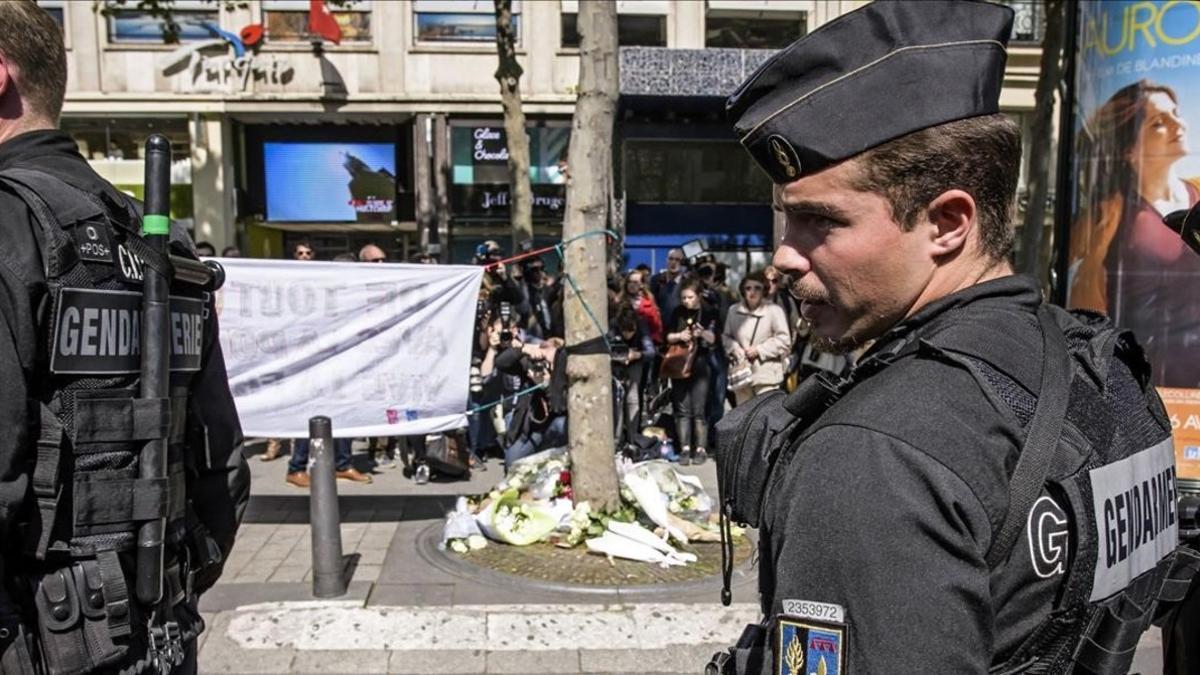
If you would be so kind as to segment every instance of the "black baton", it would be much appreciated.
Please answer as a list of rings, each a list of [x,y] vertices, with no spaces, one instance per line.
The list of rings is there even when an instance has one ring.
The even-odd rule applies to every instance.
[[[169,339],[170,313],[169,303],[170,281],[156,265],[146,265],[144,279],[140,384],[140,395],[142,399],[161,400],[170,415],[168,396],[170,347]],[[154,134],[145,141],[145,194],[142,236],[150,248],[166,260],[170,229],[169,208],[171,144],[163,135]],[[145,606],[154,606],[162,599],[164,544],[166,517],[159,517],[141,524],[138,533],[136,596]],[[142,448],[139,458],[139,477],[144,481],[153,481],[162,484],[164,505],[170,503],[167,485],[167,467],[168,433],[162,438],[150,440]]]

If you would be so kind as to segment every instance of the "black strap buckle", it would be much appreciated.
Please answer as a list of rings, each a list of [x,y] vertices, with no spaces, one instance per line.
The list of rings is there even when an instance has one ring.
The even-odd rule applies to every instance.
[[[148,624],[149,647],[147,655],[156,670],[162,675],[168,675],[172,669],[182,665],[185,655],[182,637],[182,632],[178,623],[174,621],[168,621],[156,626],[153,616]]]
[[[734,659],[728,651],[716,652],[705,667],[705,675],[725,675],[731,671],[727,669]]]

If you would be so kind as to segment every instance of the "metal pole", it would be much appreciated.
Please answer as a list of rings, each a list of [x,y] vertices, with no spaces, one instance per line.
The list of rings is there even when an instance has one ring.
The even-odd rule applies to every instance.
[[[321,599],[344,595],[347,589],[342,552],[339,507],[334,462],[334,450],[330,417],[318,416],[310,418],[310,512],[313,564],[313,595]]]
[[[169,338],[169,304],[170,282],[160,264],[146,265],[143,294],[140,376],[140,398],[162,400],[168,397],[170,347]],[[171,150],[169,140],[155,133],[145,141],[145,195],[142,238],[165,262],[170,231],[169,204]],[[142,523],[138,531],[136,570],[136,597],[146,606],[155,606],[162,598],[165,516]],[[162,482],[166,491],[168,440],[165,436],[145,442],[139,454],[139,479]],[[163,503],[170,503],[170,495],[164,495]]]
[[[1077,68],[1077,53],[1080,5],[1072,0],[1068,0],[1065,8],[1066,16],[1063,54],[1065,62],[1064,75],[1065,85],[1060,105],[1059,138],[1056,195],[1054,248],[1056,253],[1053,268],[1055,282],[1052,289],[1052,302],[1065,306],[1068,299],[1068,282],[1070,221],[1073,214],[1075,182],[1075,108]]]

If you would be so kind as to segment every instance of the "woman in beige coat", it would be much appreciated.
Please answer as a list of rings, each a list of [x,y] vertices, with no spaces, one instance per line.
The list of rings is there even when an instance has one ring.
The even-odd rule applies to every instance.
[[[762,272],[754,272],[743,279],[739,287],[742,301],[730,308],[724,326],[722,338],[725,350],[730,356],[730,381],[739,405],[752,396],[780,387],[785,375],[785,363],[791,348],[791,337],[784,309],[765,299],[766,279]],[[749,380],[739,387],[733,387],[738,371],[743,371],[748,364],[750,372]]]

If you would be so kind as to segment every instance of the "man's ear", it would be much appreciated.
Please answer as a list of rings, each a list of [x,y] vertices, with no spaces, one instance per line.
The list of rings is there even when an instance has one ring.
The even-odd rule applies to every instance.
[[[965,249],[968,238],[977,225],[977,206],[973,197],[963,190],[953,189],[942,193],[931,202],[927,211],[929,220],[932,251],[934,255],[939,256],[958,253]]]
[[[2,54],[0,54],[0,99],[4,96],[13,85],[10,69],[10,61]]]

